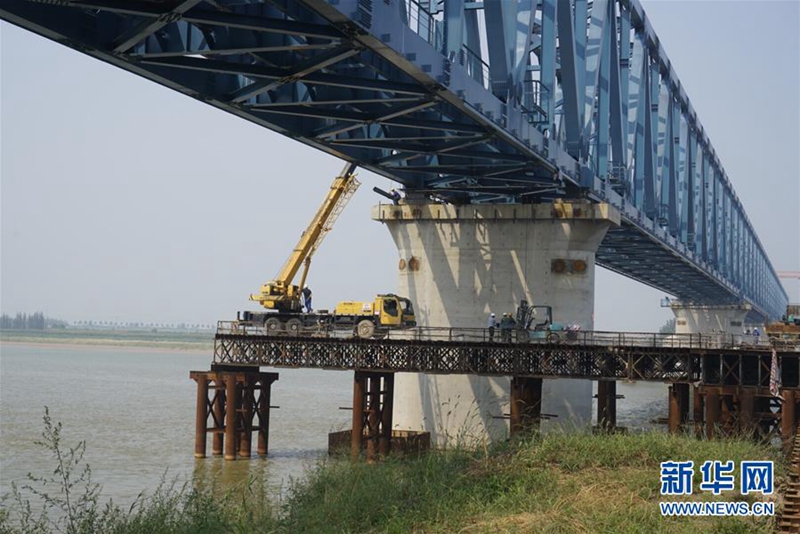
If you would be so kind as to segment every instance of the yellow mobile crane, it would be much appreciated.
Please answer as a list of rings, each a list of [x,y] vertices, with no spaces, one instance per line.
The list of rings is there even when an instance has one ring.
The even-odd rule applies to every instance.
[[[259,293],[250,295],[250,300],[258,302],[272,312],[243,312],[240,319],[246,323],[263,325],[269,333],[278,333],[285,330],[296,334],[304,327],[325,324],[346,328],[355,328],[355,333],[360,337],[372,337],[379,328],[411,326],[416,324],[412,305],[409,299],[390,294],[378,295],[373,302],[340,302],[332,314],[325,311],[314,313],[302,313],[301,299],[312,257],[361,183],[355,177],[356,164],[347,164],[340,175],[335,178],[325,199],[275,279],[263,284]],[[299,285],[291,284],[302,265],[303,270]]]

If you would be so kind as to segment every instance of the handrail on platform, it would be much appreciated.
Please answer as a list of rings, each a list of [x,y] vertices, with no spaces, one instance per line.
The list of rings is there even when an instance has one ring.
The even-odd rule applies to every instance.
[[[491,332],[486,328],[419,327],[377,329],[374,339],[391,340],[469,343],[557,344],[588,346],[654,348],[717,349],[754,349],[769,350],[776,343],[764,336],[740,335],[727,333],[691,334],[565,330],[526,330],[513,329],[507,330],[496,328]],[[218,321],[217,334],[246,336],[332,338],[348,339],[357,337],[353,329],[325,323],[303,327],[291,332],[287,331],[270,332],[263,326],[236,321]]]

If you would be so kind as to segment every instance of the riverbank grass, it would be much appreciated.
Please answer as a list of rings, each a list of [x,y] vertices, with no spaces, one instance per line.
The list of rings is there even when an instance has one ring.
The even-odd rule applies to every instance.
[[[681,532],[773,532],[774,520],[747,518],[663,518],[657,502],[668,499],[660,496],[660,462],[670,460],[693,460],[697,467],[692,500],[757,500],[731,491],[718,497],[697,491],[700,483],[699,466],[706,460],[754,460],[776,460],[779,474],[783,473],[783,461],[775,449],[740,440],[698,441],[691,437],[653,433],[630,435],[551,434],[508,443],[481,452],[445,451],[410,460],[391,460],[373,465],[333,461],[310,473],[308,481],[293,490],[281,523],[288,532],[350,531],[355,532],[603,532],[610,533]]]
[[[221,496],[190,482],[181,486],[164,484],[149,497],[143,497],[125,510],[111,504],[102,507],[89,478],[71,478],[55,496],[66,464],[72,473],[82,473],[72,455],[81,445],[59,456],[57,447],[45,447],[62,466],[43,494],[51,512],[66,512],[66,518],[40,520],[30,514],[31,506],[23,497],[5,499],[0,509],[0,532],[103,532],[118,533],[263,532],[267,533],[418,532],[444,533],[525,532],[563,533],[576,532],[621,533],[765,533],[774,531],[775,518],[665,518],[660,515],[659,501],[669,500],[660,495],[660,462],[690,460],[695,464],[694,494],[686,500],[753,501],[777,498],[727,492],[718,497],[699,491],[701,463],[707,461],[775,460],[777,481],[784,479],[787,468],[777,448],[742,440],[699,441],[689,436],[673,436],[654,432],[641,434],[592,435],[575,433],[536,435],[477,450],[451,449],[410,458],[390,458],[371,464],[340,459],[323,459],[300,481],[292,484],[285,498],[276,504],[263,489],[265,481],[253,481]],[[72,505],[65,505],[64,488],[73,496]],[[90,495],[75,507],[75,496]]]

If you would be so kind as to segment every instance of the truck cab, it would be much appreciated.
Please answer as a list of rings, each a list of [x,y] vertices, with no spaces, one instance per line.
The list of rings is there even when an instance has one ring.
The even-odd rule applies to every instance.
[[[379,319],[378,323],[382,326],[416,326],[415,316],[412,303],[409,299],[392,294],[377,295],[375,302],[375,309],[379,311]]]

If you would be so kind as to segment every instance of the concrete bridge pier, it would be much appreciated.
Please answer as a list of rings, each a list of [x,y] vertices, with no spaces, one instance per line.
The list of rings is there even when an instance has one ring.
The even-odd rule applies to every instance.
[[[735,335],[742,335],[744,331],[745,319],[751,309],[750,305],[703,305],[683,304],[678,302],[670,305],[676,319],[676,334],[706,334],[719,333]]]
[[[531,205],[512,204],[459,206],[438,204],[379,205],[373,209],[373,219],[385,223],[398,249],[398,294],[409,297],[415,305],[418,325],[460,328],[485,328],[488,314],[494,311],[499,321],[504,313],[514,314],[522,299],[535,306],[551,306],[554,322],[579,325],[584,331],[593,329],[595,253],[610,226],[620,224],[618,210],[608,205],[576,201]],[[399,374],[395,386],[395,429],[430,431],[433,443],[468,443],[487,439],[501,439],[508,435],[510,428],[501,415],[509,413],[510,379],[474,376],[443,376],[416,374]],[[541,392],[541,413],[556,416],[542,423],[543,428],[555,424],[585,428],[591,423],[592,389],[591,380],[544,380]],[[535,322],[544,322],[546,313],[539,308]],[[501,342],[500,336],[495,335],[494,342]]]

